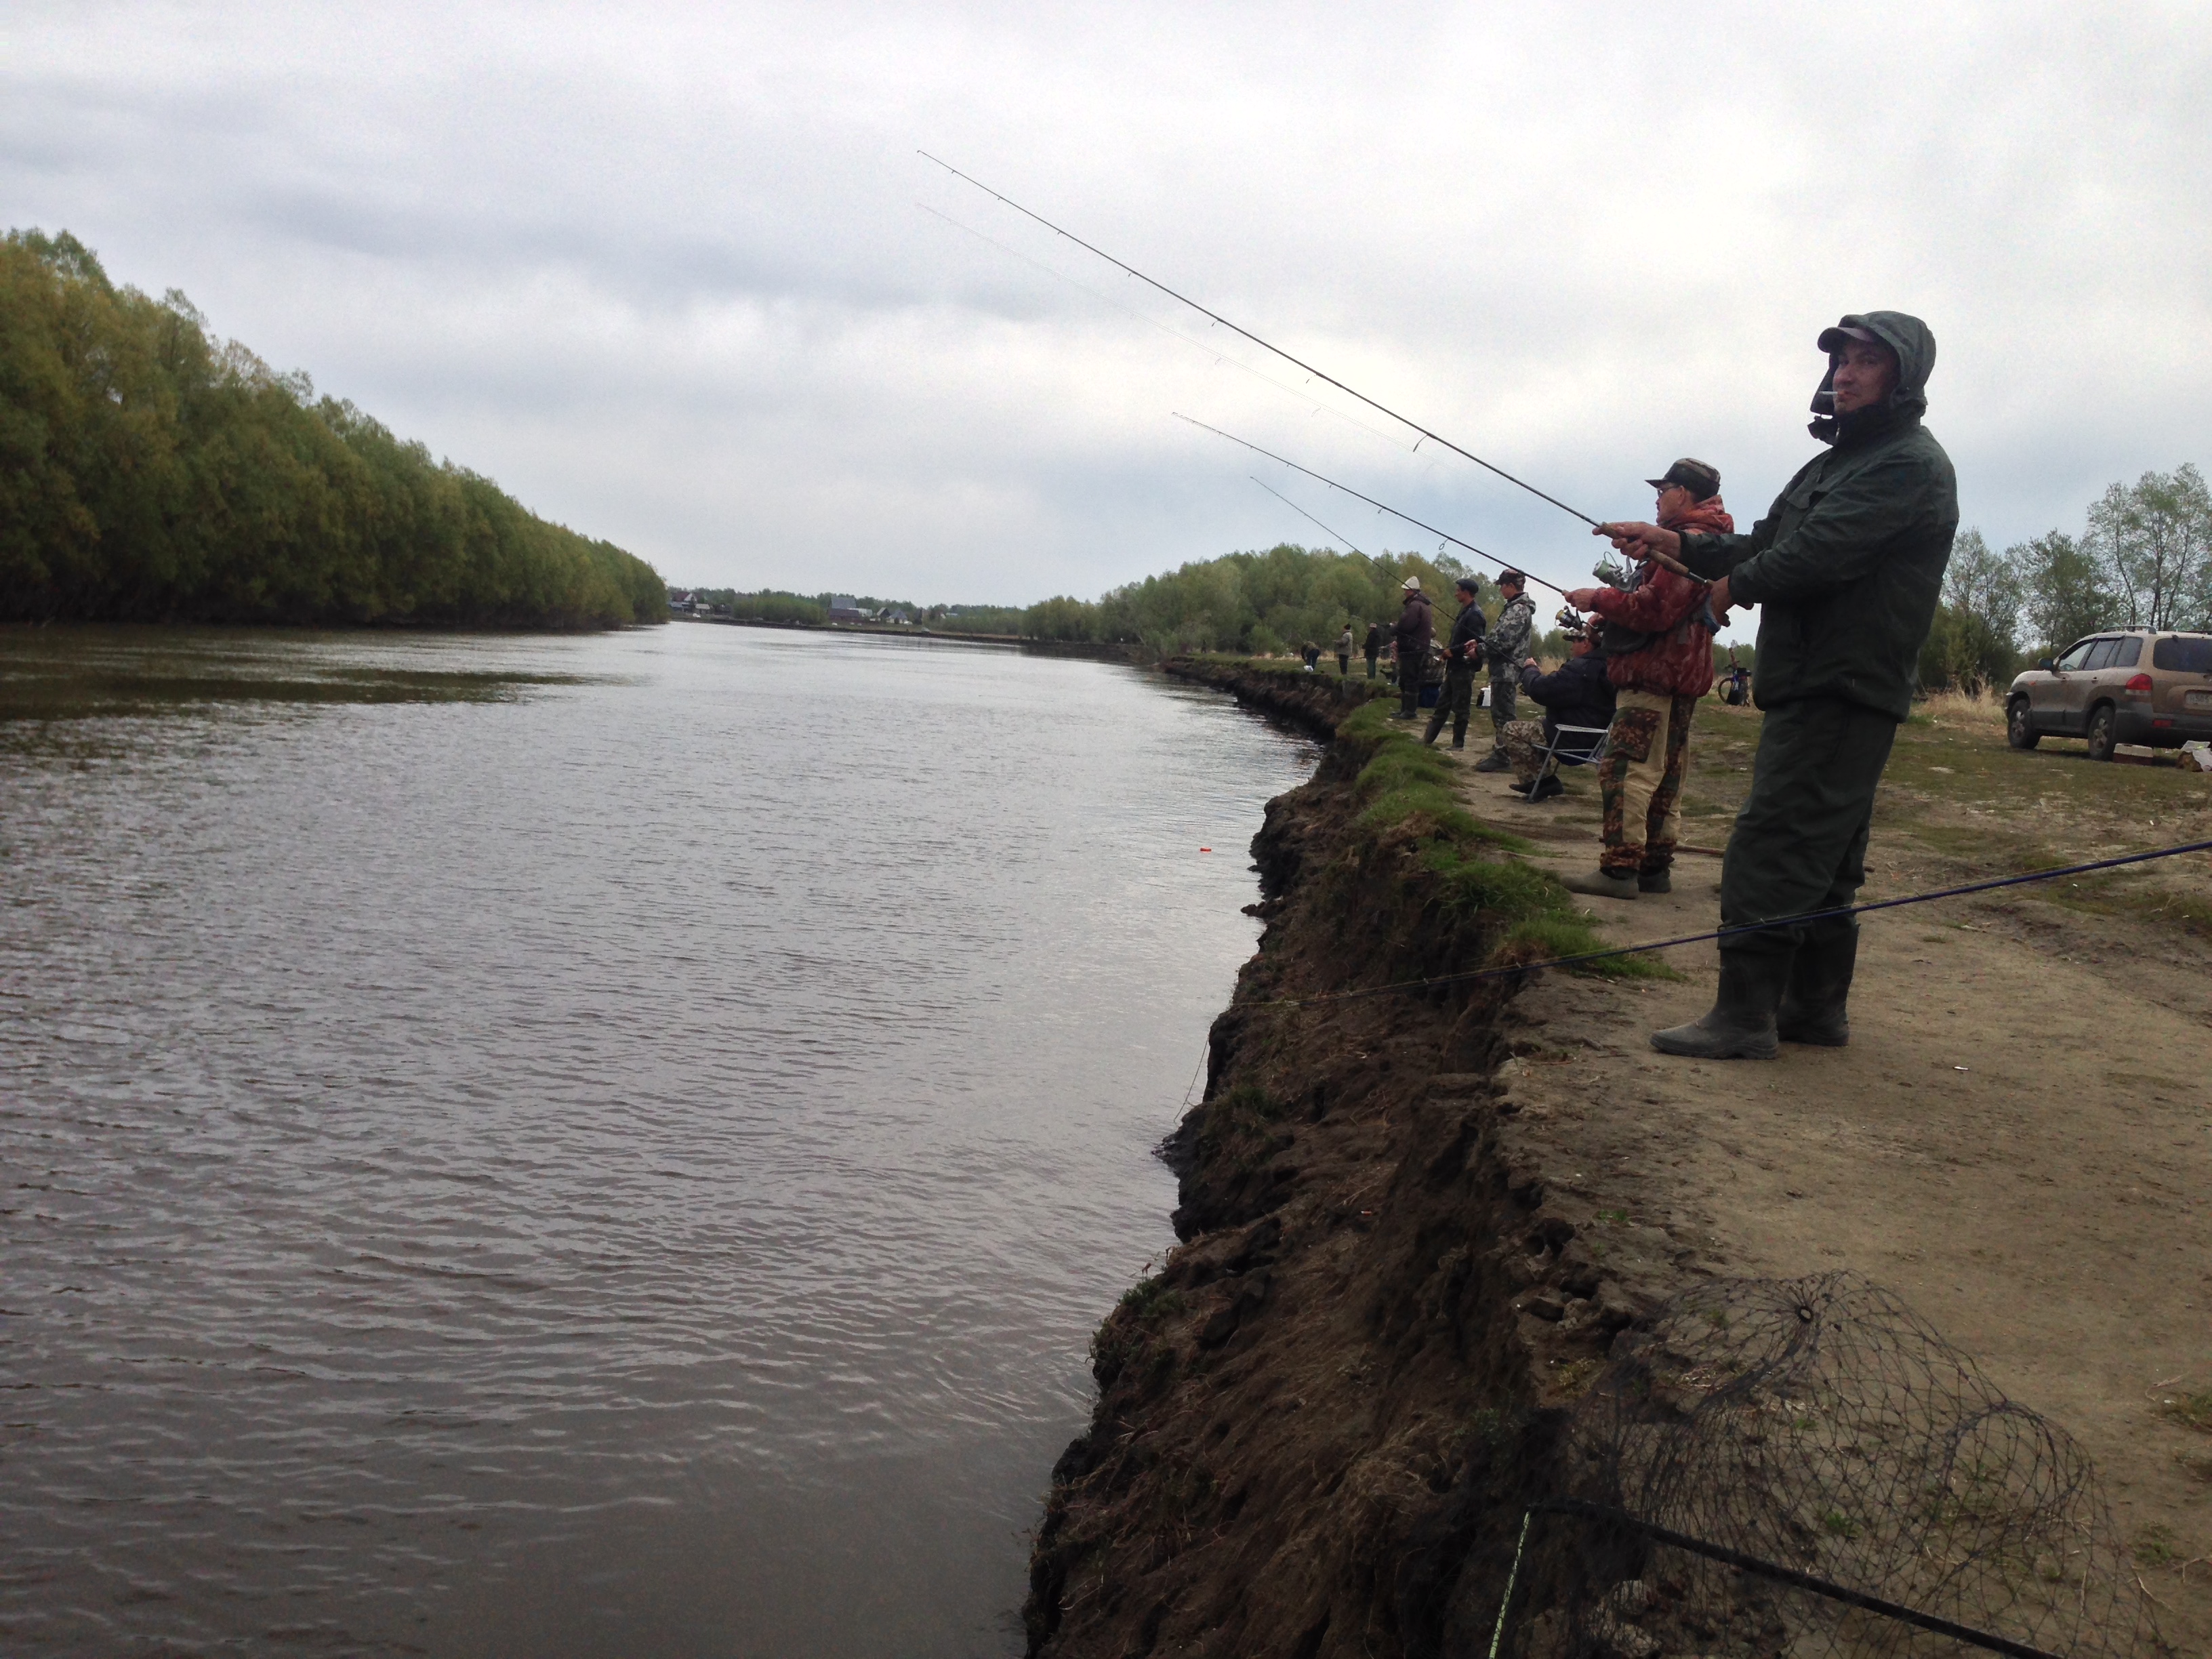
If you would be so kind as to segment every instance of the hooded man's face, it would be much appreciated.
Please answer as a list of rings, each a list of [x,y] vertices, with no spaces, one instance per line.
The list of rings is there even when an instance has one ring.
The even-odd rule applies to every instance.
[[[1836,414],[1844,415],[1883,404],[1897,385],[1898,368],[1895,355],[1885,345],[1853,339],[1846,341],[1836,361],[1832,387]]]

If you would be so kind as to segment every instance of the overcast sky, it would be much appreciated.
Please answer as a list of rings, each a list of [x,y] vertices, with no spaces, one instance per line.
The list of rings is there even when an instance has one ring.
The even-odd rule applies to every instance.
[[[1100,591],[1190,558],[1326,535],[1249,481],[1255,474],[1363,548],[1435,549],[1435,541],[1171,419],[1177,410],[1232,429],[1559,580],[1583,576],[1597,547],[1573,520],[1314,387],[930,166],[925,148],[1437,430],[1598,516],[1648,512],[1644,479],[1684,453],[1712,461],[1746,528],[1803,458],[1818,329],[1849,309],[1916,312],[1939,339],[1929,422],[1958,464],[1965,517],[1999,545],[2080,520],[2107,482],[2212,454],[2212,22],[2203,4],[1328,6],[655,6],[13,4],[0,11],[0,194],[6,223],[75,231],[122,283],[185,291],[220,331],[502,484],[536,510],[647,556],[672,580],[1005,603]]]

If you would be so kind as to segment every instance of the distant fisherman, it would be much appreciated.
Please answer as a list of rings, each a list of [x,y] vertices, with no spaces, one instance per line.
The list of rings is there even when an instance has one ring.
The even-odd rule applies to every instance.
[[[1445,684],[1425,732],[1424,742],[1434,745],[1448,718],[1453,722],[1452,749],[1463,749],[1472,701],[1474,677],[1484,659],[1486,618],[1479,602],[1480,580],[1470,574],[1458,578],[1455,592],[1460,607],[1446,650]]]
[[[1428,654],[1433,635],[1432,610],[1422,592],[1418,576],[1407,576],[1402,585],[1401,612],[1393,634],[1401,708],[1395,718],[1408,720],[1417,720],[1419,691],[1425,675]]]
[[[1712,684],[1714,627],[1704,586],[1646,560],[1622,586],[1585,587],[1567,594],[1569,605],[1596,613],[1617,702],[1599,772],[1603,807],[1601,854],[1596,875],[1569,877],[1565,884],[1571,890],[1622,899],[1671,890],[1670,869],[1680,832],[1680,798],[1687,771],[1692,724],[1698,704]],[[1684,457],[1649,483],[1657,493],[1656,516],[1660,526],[1676,532],[1730,532],[1735,527],[1721,499],[1719,471],[1700,460]]]
[[[1850,905],[1862,884],[1875,793],[1916,683],[1917,655],[1929,632],[1959,519],[1954,466],[1923,421],[1936,343],[1921,319],[1893,311],[1847,315],[1817,339],[1829,368],[1813,400],[1812,434],[1831,447],[1802,467],[1748,535],[1682,533],[1648,523],[1607,523],[1595,529],[1634,558],[1668,553],[1712,583],[1708,599],[1717,617],[1734,604],[1761,606],[1753,692],[1765,715],[1749,795],[1734,825],[1723,871],[1722,925],[1748,924]],[[1653,1034],[1652,1045],[1664,1052],[1707,1058],[1772,1058],[1778,1039],[1838,1047],[1848,1041],[1847,1000],[1857,949],[1856,919],[1846,917],[1723,939],[1717,1005],[1698,1021]]]
[[[1496,580],[1503,602],[1499,616],[1490,628],[1486,647],[1490,666],[1491,713],[1494,735],[1492,752],[1474,768],[1480,772],[1496,772],[1511,769],[1511,762],[1504,748],[1503,732],[1507,722],[1515,718],[1520,680],[1516,668],[1534,627],[1534,603],[1526,593],[1527,578],[1517,570],[1507,569],[1501,572]]]

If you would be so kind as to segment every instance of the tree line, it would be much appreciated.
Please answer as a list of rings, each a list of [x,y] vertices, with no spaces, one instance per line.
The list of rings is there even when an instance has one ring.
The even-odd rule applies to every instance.
[[[2057,654],[2081,636],[2114,627],[2197,631],[2212,629],[2212,492],[2193,463],[2169,473],[2145,472],[2135,483],[2113,483],[2089,509],[2079,536],[2056,529],[1997,552],[1972,528],[1960,534],[1947,571],[1942,605],[1921,661],[1921,680],[1929,689],[2002,687],[2027,663]]]
[[[218,340],[185,295],[173,289],[159,301],[112,282],[94,254],[71,235],[19,229],[0,238],[0,619],[592,627],[666,620],[666,588],[652,566],[621,549],[535,516],[489,480],[402,440],[349,402],[316,396],[305,374],[277,374],[239,343]]]
[[[1283,544],[1262,551],[1234,552],[1119,587],[1094,602],[1060,595],[1028,607],[1021,617],[1024,635],[1040,639],[1145,644],[1166,655],[1208,651],[1250,655],[1279,653],[1311,641],[1328,650],[1348,623],[1361,638],[1370,622],[1389,626],[1400,614],[1402,581],[1418,576],[1443,622],[1458,613],[1451,585],[1467,568],[1450,556],[1394,553],[1369,556]]]
[[[736,621],[825,626],[835,595],[830,592],[811,594],[769,588],[754,591],[701,587],[691,590],[696,599]],[[1012,636],[1023,634],[1024,611],[1018,606],[946,604],[927,605],[871,595],[855,595],[852,602],[863,611],[899,611],[916,623],[945,632]]]

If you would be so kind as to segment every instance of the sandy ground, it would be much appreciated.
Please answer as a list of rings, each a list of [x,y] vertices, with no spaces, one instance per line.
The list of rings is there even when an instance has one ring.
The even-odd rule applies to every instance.
[[[2009,1394],[2073,1431],[2088,1449],[2168,1639],[2180,1654],[2212,1654],[2212,1435],[2184,1425],[2169,1402],[2212,1389],[2212,959],[2201,919],[2212,912],[2212,868],[2202,859],[2121,883],[1936,902],[1866,921],[1847,1049],[1785,1048],[1777,1062],[1698,1063],[1657,1055],[1644,1041],[1649,1030],[1693,1018],[1711,1005],[1716,957],[1710,945],[1669,953],[1683,981],[1638,986],[1552,974],[1516,1005],[1541,1047],[1517,1062],[1515,1090],[1589,1154],[1586,1191],[1695,1248],[1712,1272],[1786,1276],[1848,1266],[1899,1291]],[[2105,855],[2212,835],[2212,779],[2165,768],[2091,765],[2073,744],[2012,755],[1992,724],[1906,727],[1878,807],[1868,899],[2069,858]],[[1538,839],[1558,872],[1595,867],[1598,820],[1594,779],[1573,776],[1567,798],[1533,809],[1469,768],[1463,793],[1481,817]],[[1720,847],[1746,781],[1757,716],[1707,703],[1690,791],[1689,842]],[[1716,925],[1719,860],[1686,855],[1668,896],[1585,901],[1611,938],[1658,939]]]

